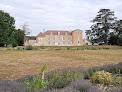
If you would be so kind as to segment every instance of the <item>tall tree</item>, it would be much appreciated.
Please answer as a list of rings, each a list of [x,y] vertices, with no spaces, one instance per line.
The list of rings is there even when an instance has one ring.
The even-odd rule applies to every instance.
[[[97,16],[91,21],[91,22],[95,23],[91,26],[91,29],[90,30],[86,30],[86,34],[89,39],[94,44],[95,43],[108,44],[108,40],[109,38],[110,32],[113,28],[114,23],[116,19],[116,17],[114,17],[114,12],[109,9],[100,9]]]
[[[114,45],[121,45],[122,47],[122,20],[119,20],[115,22],[115,25],[114,30],[111,34],[109,40],[109,44]]]
[[[7,44],[8,40],[9,36],[10,37],[13,32],[15,28],[15,25],[14,27],[15,22],[14,18],[9,15],[9,13],[5,13],[4,11],[0,10],[0,46],[2,46],[6,44]]]
[[[30,30],[28,26],[29,26],[27,22],[25,22],[22,26],[22,28],[21,29],[24,34],[24,38],[23,45],[25,41],[25,36],[30,34]]]

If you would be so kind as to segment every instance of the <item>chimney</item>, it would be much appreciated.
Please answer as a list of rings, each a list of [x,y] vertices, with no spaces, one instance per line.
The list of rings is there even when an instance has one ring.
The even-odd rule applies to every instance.
[[[43,29],[43,34],[45,31],[45,29]]]

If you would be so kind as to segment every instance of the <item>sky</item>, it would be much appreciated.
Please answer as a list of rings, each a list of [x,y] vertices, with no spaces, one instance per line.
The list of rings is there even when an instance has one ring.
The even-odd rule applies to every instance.
[[[115,12],[115,16],[119,19],[122,19],[122,0],[0,0],[0,10],[3,10],[4,12],[8,12],[11,16],[15,18],[16,22],[15,23],[16,28],[21,28],[21,27],[24,23],[28,23],[28,26],[31,31],[30,37],[31,36],[35,36],[40,33],[38,32],[43,32],[43,29],[48,30],[67,30],[72,31],[77,29],[81,29],[83,32],[83,38],[85,38],[85,30],[88,30],[93,23],[90,22],[91,20],[95,18],[95,17],[98,13],[99,9],[105,8]]]

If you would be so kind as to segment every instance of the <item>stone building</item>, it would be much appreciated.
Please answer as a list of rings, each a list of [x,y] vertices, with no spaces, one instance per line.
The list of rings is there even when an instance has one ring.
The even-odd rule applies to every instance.
[[[83,39],[82,34],[83,32],[79,29],[72,31],[65,31],[61,30],[63,31],[53,30],[49,30],[45,31],[43,28],[43,33],[41,32],[36,36],[27,36],[26,35],[24,44],[26,47],[26,45],[41,46],[82,46],[83,44]]]

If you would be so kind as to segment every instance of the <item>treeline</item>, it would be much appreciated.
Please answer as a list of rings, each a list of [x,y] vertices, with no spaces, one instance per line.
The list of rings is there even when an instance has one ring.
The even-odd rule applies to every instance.
[[[5,11],[0,10],[0,46],[8,46],[6,45],[12,44],[12,46],[22,46],[24,42],[24,37],[26,33],[26,29],[25,26],[27,25],[24,24],[22,29],[16,29],[15,26],[15,21],[14,17],[12,17],[8,14],[10,13],[3,12]]]
[[[87,39],[91,41],[94,46],[94,44],[105,45],[121,45],[122,47],[122,20],[117,20],[117,17],[115,17],[114,13],[115,12],[110,10],[110,9],[100,9],[97,16],[91,21],[93,24],[90,28],[90,30],[86,30],[86,33]]]

